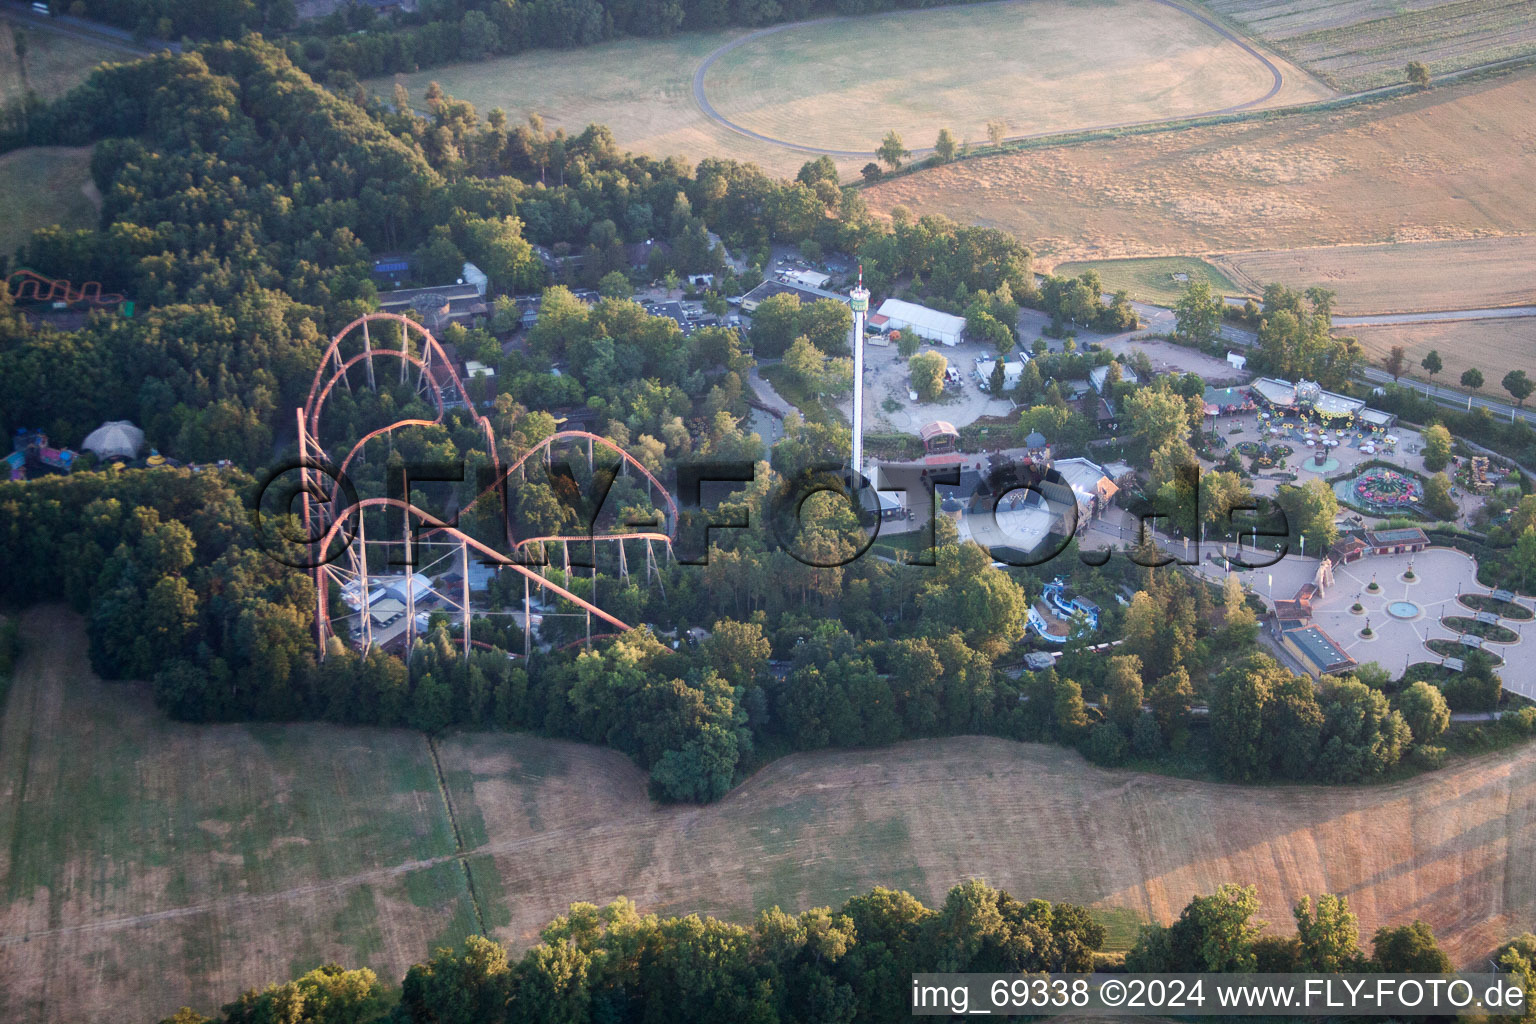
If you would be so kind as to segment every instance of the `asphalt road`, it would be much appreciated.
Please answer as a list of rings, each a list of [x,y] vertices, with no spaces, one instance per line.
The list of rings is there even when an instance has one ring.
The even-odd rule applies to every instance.
[[[1379,316],[1333,317],[1334,327],[1346,327],[1382,324],[1477,320],[1536,317],[1536,306],[1515,307]],[[1133,306],[1145,326],[1144,330],[1162,334],[1173,333],[1175,318],[1171,309],[1134,301]],[[1469,396],[1464,392],[1414,380],[1405,385],[1442,405],[1464,409],[1468,408]],[[1528,410],[1479,396],[1470,396],[1470,407],[1487,409],[1496,416],[1519,419],[1536,426],[1536,410]],[[1222,337],[1236,346],[1252,347],[1257,341],[1256,334],[1224,323],[1221,329]],[[1395,383],[1390,373],[1373,366],[1365,366],[1360,373],[1366,381],[1377,384]]]
[[[132,33],[106,24],[66,15],[43,16],[33,12],[29,3],[0,0],[0,15],[33,29],[51,32],[120,51],[135,56],[144,56],[162,49],[170,49],[174,52],[180,52],[180,44],[154,40],[142,44],[134,40]]]

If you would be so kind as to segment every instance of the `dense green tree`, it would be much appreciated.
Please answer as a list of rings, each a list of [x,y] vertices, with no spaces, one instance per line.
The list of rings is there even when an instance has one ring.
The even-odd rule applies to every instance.
[[[908,362],[908,369],[913,389],[917,392],[920,401],[929,402],[937,400],[944,388],[944,380],[947,364],[945,357],[936,352],[922,352],[912,357]]]
[[[1407,925],[1379,928],[1373,937],[1372,967],[1384,973],[1449,973],[1455,968],[1450,959],[1439,947],[1429,926],[1420,919]]]
[[[1433,473],[1441,471],[1448,465],[1452,451],[1452,438],[1450,432],[1442,424],[1434,424],[1425,430],[1423,435],[1424,447],[1423,452],[1426,469]]]
[[[1517,405],[1523,408],[1523,404],[1536,388],[1536,383],[1529,378],[1524,370],[1510,370],[1501,381],[1501,386],[1517,401]]]
[[[1203,346],[1211,344],[1219,335],[1221,320],[1221,298],[1213,293],[1209,281],[1202,277],[1192,277],[1183,287],[1175,306],[1176,332],[1182,338]]]
[[[1408,725],[1414,741],[1421,744],[1431,744],[1444,733],[1450,724],[1450,710],[1440,690],[1427,682],[1420,681],[1413,684],[1397,698],[1397,708]]]
[[[875,154],[878,159],[885,164],[893,171],[897,170],[911,153],[904,146],[899,134],[893,130],[887,132]]]

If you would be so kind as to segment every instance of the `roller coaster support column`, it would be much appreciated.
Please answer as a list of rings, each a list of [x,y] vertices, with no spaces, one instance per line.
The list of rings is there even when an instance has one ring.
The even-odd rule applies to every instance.
[[[463,624],[464,650],[465,659],[468,660],[471,644],[471,620],[469,590],[469,576],[468,543],[461,540],[461,568],[462,586],[461,593]]]
[[[296,409],[303,514],[304,537],[311,538],[311,505],[312,497],[309,491],[310,477],[308,467],[308,434],[304,408]],[[322,584],[322,575],[325,571],[324,567],[318,565],[313,569],[316,597],[316,635],[319,659],[323,660],[326,652],[326,621],[324,598],[325,589]]]
[[[369,322],[365,319],[362,323],[365,352],[368,357],[365,361],[368,383],[371,391],[377,391],[372,355],[371,337],[369,330]]]
[[[368,570],[365,521],[366,516],[360,508],[358,514],[358,539],[359,549],[361,609],[360,613],[364,634],[364,653],[372,647],[371,605],[369,600],[368,579]]]
[[[523,579],[525,592],[524,599],[524,653],[525,661],[530,655],[530,640],[531,632],[530,628],[531,618],[530,589],[530,578],[525,575]]]
[[[403,542],[406,601],[405,643],[404,650],[408,661],[415,636],[414,585],[416,560],[413,555],[411,543],[411,525],[409,515],[402,515]]]

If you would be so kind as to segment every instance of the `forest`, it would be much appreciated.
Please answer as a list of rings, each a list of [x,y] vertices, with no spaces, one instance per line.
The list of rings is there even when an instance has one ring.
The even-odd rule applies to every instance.
[[[427,0],[390,9],[367,3],[342,4],[321,18],[301,22],[295,0],[217,0],[211,4],[180,0],[52,0],[55,11],[95,19],[131,31],[140,39],[232,40],[252,31],[283,39],[288,54],[309,73],[330,84],[349,76],[360,78],[433,67],[453,61],[519,53],[530,48],[573,48],[621,37],[669,36],[678,31],[710,30],[732,25],[757,26],[831,14],[858,14],[929,5],[887,0],[520,0]]]
[[[325,965],[289,982],[243,993],[213,1019],[187,1007],[160,1024],[358,1024],[420,1022],[436,1024],[579,1024],[603,1022],[817,1022],[892,1021],[908,1017],[911,975],[932,972],[1033,974],[1114,971],[1212,973],[1446,973],[1454,968],[1423,921],[1376,930],[1366,952],[1347,897],[1330,894],[1300,900],[1294,908],[1295,935],[1278,935],[1255,916],[1259,903],[1255,888],[1229,884],[1191,899],[1171,925],[1146,925],[1126,956],[1101,953],[1106,932],[1082,906],[1016,897],[974,879],[951,888],[938,908],[928,908],[910,894],[878,887],[835,908],[815,908],[796,915],[773,907],[745,928],[708,918],[643,915],[625,898],[602,907],[580,902],[545,927],[538,942],[517,960],[489,938],[470,937],[460,949],[442,949],[409,970],[398,989],[387,988],[371,970]],[[1526,933],[1507,941],[1490,959],[1528,994],[1536,994],[1536,936]]]

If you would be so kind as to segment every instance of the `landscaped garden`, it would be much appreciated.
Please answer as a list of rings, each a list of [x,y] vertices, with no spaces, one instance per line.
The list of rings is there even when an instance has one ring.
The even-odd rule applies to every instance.
[[[1494,668],[1503,665],[1503,659],[1498,655],[1486,649],[1470,648],[1456,640],[1445,638],[1435,638],[1427,641],[1425,645],[1430,651],[1442,657],[1466,658],[1469,653],[1475,650],[1479,650],[1491,660]]]
[[[1460,603],[1476,611],[1492,613],[1511,620],[1527,621],[1533,618],[1533,612],[1526,606],[1481,594],[1462,594],[1457,596]]]
[[[1489,642],[1511,644],[1519,641],[1519,635],[1513,630],[1499,624],[1480,621],[1476,619],[1462,616],[1449,616],[1441,620],[1442,625],[1457,632],[1479,637]]]

